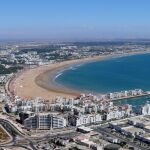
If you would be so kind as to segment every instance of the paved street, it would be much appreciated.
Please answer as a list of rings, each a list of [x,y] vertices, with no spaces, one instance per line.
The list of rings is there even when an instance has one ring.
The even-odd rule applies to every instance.
[[[95,131],[100,133],[104,135],[107,135],[113,138],[117,138],[123,141],[128,142],[126,143],[132,146],[138,150],[149,150],[147,149],[135,144],[135,143],[129,141],[120,137],[121,136],[114,135],[107,131],[107,129],[100,127],[98,127],[94,129]]]

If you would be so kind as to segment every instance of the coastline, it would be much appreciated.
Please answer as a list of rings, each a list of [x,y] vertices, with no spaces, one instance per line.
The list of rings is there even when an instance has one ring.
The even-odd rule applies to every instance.
[[[62,85],[57,84],[54,80],[60,71],[68,69],[69,66],[84,63],[89,63],[95,61],[99,61],[104,59],[118,57],[122,57],[127,56],[140,54],[149,53],[149,51],[143,51],[145,52],[139,51],[141,52],[133,52],[121,54],[107,55],[96,56],[92,57],[74,60],[65,61],[63,62],[46,65],[40,66],[36,68],[27,70],[25,71],[15,78],[14,83],[13,81],[14,91],[15,95],[19,96],[20,98],[27,99],[34,99],[37,97],[39,97],[45,100],[52,100],[58,96],[60,96],[68,98],[73,98],[80,95],[81,92],[76,90],[67,88]]]
[[[106,58],[106,56],[95,56],[97,57],[92,57],[74,60],[65,61],[63,62],[45,65],[37,67],[37,68],[26,70],[19,75],[13,81],[10,85],[11,88],[15,94],[17,96],[24,99],[34,99],[37,97],[39,97],[45,100],[52,100],[58,96],[61,96],[67,98],[72,98],[76,97],[80,95],[80,92],[76,90],[71,89],[61,86],[58,85],[53,81],[55,77],[58,72],[67,68],[71,65],[83,63],[96,60],[100,60]],[[13,89],[12,87],[13,85]]]

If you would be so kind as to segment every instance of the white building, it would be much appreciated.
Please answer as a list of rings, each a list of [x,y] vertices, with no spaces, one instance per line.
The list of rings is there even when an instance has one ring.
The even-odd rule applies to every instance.
[[[148,104],[144,105],[141,109],[142,116],[143,115],[150,115],[150,104]]]
[[[91,124],[102,121],[102,116],[99,114],[90,114],[88,115],[81,115],[77,118],[76,122],[76,126],[84,125],[87,124]]]
[[[61,128],[66,127],[66,119],[61,116],[51,114],[47,114],[43,113],[42,114],[38,114],[30,117],[24,120],[24,124],[25,128],[32,129],[46,129],[57,128]]]
[[[132,112],[132,106],[130,105],[125,105],[123,106],[118,107],[120,108],[115,108],[115,107],[111,109],[108,109],[107,115],[106,116],[106,120],[117,119],[119,119],[125,116],[130,116]]]

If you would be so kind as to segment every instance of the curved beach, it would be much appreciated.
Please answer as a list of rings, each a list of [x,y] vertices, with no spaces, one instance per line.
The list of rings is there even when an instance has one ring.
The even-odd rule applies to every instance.
[[[13,81],[12,84],[10,82],[10,88],[14,93],[16,95],[20,97],[21,98],[26,99],[39,97],[46,100],[51,100],[57,97],[58,96],[60,96],[68,98],[76,97],[76,96],[80,95],[80,92],[61,86],[55,83],[54,80],[59,71],[64,69],[71,65],[89,61],[94,60],[99,60],[107,56],[96,56],[98,57],[93,57],[75,60],[65,61],[63,62],[46,65],[41,66],[36,68],[27,70],[18,75]]]
[[[57,84],[54,80],[60,71],[61,71],[67,68],[71,65],[76,64],[98,60],[102,60],[106,58],[113,57],[123,56],[130,55],[141,54],[145,53],[149,53],[149,51],[147,52],[139,51],[141,52],[132,52],[127,54],[115,55],[108,55],[98,56],[80,59],[75,60],[71,60],[57,63],[46,65],[40,66],[33,69],[30,69],[18,74],[10,83],[9,86],[10,91],[14,93],[14,95],[21,97],[19,98],[28,99],[33,99],[37,97],[39,97],[45,100],[52,100],[58,96],[61,96],[67,98],[72,98],[80,95],[80,91],[75,91],[77,90],[67,88],[62,86],[62,85]]]

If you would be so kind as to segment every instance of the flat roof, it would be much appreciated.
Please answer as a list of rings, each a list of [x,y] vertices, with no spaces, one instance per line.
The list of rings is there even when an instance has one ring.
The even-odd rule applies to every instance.
[[[93,129],[83,126],[79,126],[81,127],[78,127],[78,129],[84,130],[88,132],[92,131]]]
[[[132,118],[127,120],[133,121],[144,124],[150,123],[150,119],[145,117],[139,116],[141,117]]]
[[[124,123],[126,124],[120,124],[119,126],[122,128],[130,127],[131,125]]]
[[[146,118],[150,119],[150,115],[145,115],[144,118]]]
[[[142,129],[131,126],[127,128],[124,128],[124,130],[134,134],[134,133],[139,132],[146,132]]]
[[[124,124],[127,124],[129,122],[126,120],[118,120],[120,121],[117,121],[109,122],[114,125],[119,125],[120,126]]]
[[[143,128],[150,129],[150,125],[148,125]]]
[[[147,133],[143,135],[144,138],[150,140],[150,133]]]

